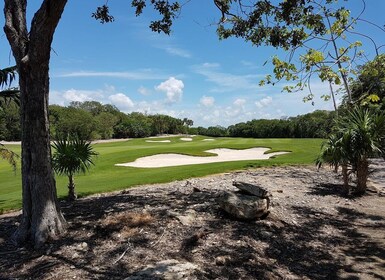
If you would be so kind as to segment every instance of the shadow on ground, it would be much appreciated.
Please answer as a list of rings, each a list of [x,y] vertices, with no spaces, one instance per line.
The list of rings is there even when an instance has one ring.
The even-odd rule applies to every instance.
[[[63,239],[53,242],[40,251],[34,251],[29,247],[19,250],[7,241],[17,226],[18,217],[9,216],[0,219],[0,279],[63,279],[63,274],[67,279],[77,277],[83,279],[123,279],[140,271],[147,270],[146,266],[167,259],[196,263],[201,269],[197,274],[197,279],[376,279],[385,279],[385,242],[384,238],[385,220],[385,212],[373,213],[360,204],[378,201],[378,196],[374,194],[348,201],[349,205],[342,202],[340,186],[331,184],[316,184],[304,191],[304,195],[319,200],[328,196],[336,203],[330,206],[328,201],[321,208],[306,204],[286,204],[285,208],[290,217],[296,217],[296,222],[274,214],[274,210],[265,220],[249,222],[230,219],[218,207],[215,201],[221,193],[217,190],[192,191],[192,189],[174,188],[164,191],[160,194],[155,191],[134,193],[122,192],[113,196],[102,196],[82,199],[70,204],[63,201],[62,208],[69,225],[68,233]],[[189,224],[183,224],[178,218],[178,214],[185,215],[193,212],[193,221]],[[128,218],[121,213],[132,215]],[[333,207],[334,212],[326,211]]]

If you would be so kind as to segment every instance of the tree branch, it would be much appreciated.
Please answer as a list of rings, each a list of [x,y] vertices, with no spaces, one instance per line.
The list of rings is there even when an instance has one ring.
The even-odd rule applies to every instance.
[[[25,16],[26,12],[27,0],[21,0],[19,1],[15,0],[4,0],[4,8],[5,22],[4,31],[10,44],[11,48],[16,60],[16,63],[19,64],[25,55],[28,47],[28,34],[26,20]]]
[[[48,54],[48,58],[51,50],[51,44],[53,39],[53,35],[63,12],[66,4],[68,0],[44,0],[44,1],[39,9],[35,14],[32,20],[30,34],[30,54],[35,56],[36,54],[42,55],[43,53]],[[46,44],[42,43],[46,41]]]

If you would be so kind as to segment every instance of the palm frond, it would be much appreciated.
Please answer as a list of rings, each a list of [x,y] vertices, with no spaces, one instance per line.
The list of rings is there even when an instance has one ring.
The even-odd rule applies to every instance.
[[[16,66],[12,66],[2,69],[0,69],[0,86],[3,87],[1,86],[11,85],[14,80],[16,79],[17,73],[17,68]]]
[[[93,164],[94,166],[93,157],[98,154],[94,151],[90,141],[84,140],[77,137],[70,136],[66,138],[55,141],[52,145],[55,151],[53,155],[52,160],[53,167],[56,172],[60,174],[64,174],[68,176],[78,173],[86,173]]]
[[[10,87],[12,83],[16,78],[17,74],[17,70],[16,66],[11,66],[13,67],[3,68],[5,69],[0,69],[0,87],[4,87],[7,86],[9,87],[1,91],[0,92],[0,107],[7,106],[8,102],[13,101],[20,105],[20,92],[18,88],[12,88]]]
[[[6,148],[4,145],[0,143],[0,157],[7,161],[8,161],[9,164],[11,164],[14,170],[15,172],[16,170],[17,164],[17,160],[19,157],[19,155],[18,155],[12,151]]]

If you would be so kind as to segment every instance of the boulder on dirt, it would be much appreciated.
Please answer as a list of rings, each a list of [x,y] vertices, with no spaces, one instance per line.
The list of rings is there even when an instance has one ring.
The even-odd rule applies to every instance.
[[[261,218],[266,216],[269,212],[269,198],[262,198],[255,196],[251,195],[247,195],[240,193],[229,192],[225,192],[219,199],[219,205],[225,212],[238,219],[249,220],[253,220]]]
[[[180,262],[174,259],[170,259],[168,260],[161,261],[154,265],[150,265],[146,267],[142,270],[127,278],[124,280],[155,280],[159,279],[166,280],[184,280],[186,279],[191,280],[195,280],[199,279],[195,276],[196,272],[199,272],[200,270],[198,266],[192,263],[188,262]]]

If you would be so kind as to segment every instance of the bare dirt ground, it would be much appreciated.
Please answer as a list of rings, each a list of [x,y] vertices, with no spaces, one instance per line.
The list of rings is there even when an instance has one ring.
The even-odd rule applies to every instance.
[[[61,240],[54,241],[38,252],[29,247],[18,249],[7,241],[18,225],[18,215],[14,213],[0,216],[0,279],[385,279],[385,163],[377,160],[373,166],[380,171],[373,174],[370,190],[364,197],[341,197],[341,179],[329,169],[317,170],[313,167],[279,167],[249,170],[150,186],[143,186],[119,192],[94,196],[81,199],[72,204],[62,202],[63,211],[69,224],[68,231]],[[232,184],[233,180],[253,183],[266,187],[272,194],[270,215],[265,219],[257,221],[241,221],[233,220],[219,209],[217,200],[224,191],[235,190]],[[189,264],[194,270],[188,273],[180,269],[171,276],[164,273],[171,264]]]

